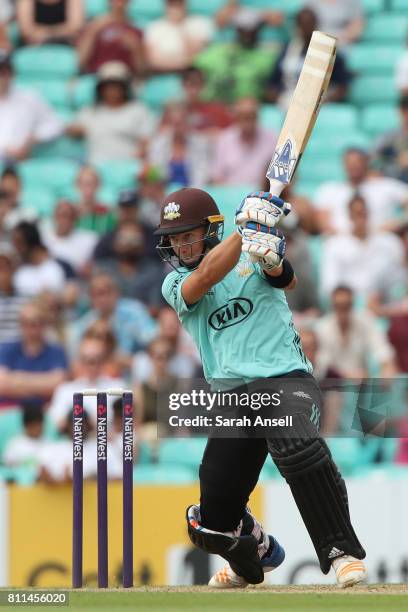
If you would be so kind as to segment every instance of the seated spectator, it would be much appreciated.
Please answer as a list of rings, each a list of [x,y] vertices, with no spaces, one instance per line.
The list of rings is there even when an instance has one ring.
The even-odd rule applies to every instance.
[[[11,247],[5,245],[0,248],[0,343],[14,339],[19,335],[19,316],[22,305],[27,302],[27,298],[17,295],[15,291],[13,279],[16,263],[15,253]]]
[[[300,74],[313,31],[320,29],[315,13],[311,9],[306,8],[299,11],[296,17],[296,33],[284,46],[270,76],[267,84],[265,96],[267,101],[278,104],[285,109],[288,107]],[[348,71],[341,53],[337,53],[329,88],[325,97],[326,102],[339,102],[345,100],[351,79],[351,73]]]
[[[100,239],[96,246],[94,253],[94,258],[99,261],[105,259],[109,259],[115,256],[114,248],[115,238],[117,233],[121,227],[130,223],[137,223],[143,231],[146,253],[155,263],[157,260],[157,253],[156,249],[157,241],[153,234],[153,227],[156,229],[158,222],[153,226],[140,220],[141,217],[139,193],[135,190],[123,190],[119,196],[117,206],[117,224],[114,229],[105,233]],[[161,189],[159,186],[156,190],[147,190],[147,205],[153,205],[150,197],[160,197]],[[156,204],[159,208],[160,215],[160,207],[165,195]]]
[[[41,239],[39,231],[35,224],[23,221],[14,228],[12,235],[13,245],[21,259],[21,263],[16,270],[14,278],[15,287],[18,294],[24,296],[34,296],[44,290],[47,290],[59,293],[63,291],[65,283],[65,275],[62,267],[55,260],[51,258]]]
[[[228,127],[232,122],[232,114],[228,106],[216,100],[205,100],[203,94],[205,86],[205,77],[203,71],[193,66],[186,69],[182,75],[182,81],[184,92],[184,100],[186,104],[190,122],[194,129],[211,133],[216,133],[221,129]]]
[[[53,216],[53,222],[44,223],[41,232],[44,244],[53,258],[67,262],[78,275],[90,261],[97,241],[97,236],[94,232],[84,229],[76,228],[76,224],[78,217],[78,210],[76,206],[70,202],[62,199],[55,208]]]
[[[344,46],[355,42],[361,37],[364,27],[364,21],[361,0],[307,0],[306,7],[311,9],[316,13],[320,30],[336,37],[340,45]]]
[[[9,232],[15,225],[21,221],[35,222],[38,218],[38,211],[33,207],[29,208],[25,206],[21,208],[20,202],[22,187],[21,180],[15,166],[5,166],[1,174],[0,183],[0,190],[1,196],[7,198],[7,211],[5,211],[5,216],[3,220],[4,228]]]
[[[34,303],[28,303],[21,308],[20,315],[20,339],[0,344],[0,405],[10,405],[23,404],[28,401],[47,402],[55,389],[66,377],[67,363],[64,351],[61,346],[49,343],[46,338],[45,318],[40,307]]]
[[[161,288],[164,278],[164,267],[157,256],[156,262],[146,256],[143,228],[137,223],[129,221],[118,228],[114,236],[113,249],[113,257],[98,262],[98,269],[102,270],[115,279],[121,295],[126,298],[132,298],[142,302],[148,307],[151,313],[157,313],[159,308],[164,302],[161,292]]]
[[[146,226],[147,230],[151,232],[159,226],[161,205],[165,197],[168,184],[167,176],[158,167],[146,164],[139,175],[138,179],[139,185],[139,206],[138,204],[139,211],[138,218],[141,223]]]
[[[326,372],[329,368],[332,372],[343,378],[363,378],[368,376],[373,362],[379,367],[379,376],[383,378],[393,377],[396,372],[394,352],[384,333],[379,329],[374,318],[366,311],[357,312],[353,311],[353,293],[351,289],[345,286],[337,286],[331,294],[332,304],[332,311],[317,321],[316,328],[319,344],[319,352],[317,360],[318,367]]]
[[[243,98],[236,103],[235,108],[234,124],[219,133],[216,139],[214,157],[213,155],[211,175],[213,182],[224,184],[253,184],[254,188],[262,182],[265,169],[269,162],[276,143],[276,135],[271,131],[260,126],[258,122],[258,102],[253,98]]]
[[[30,155],[32,147],[37,143],[49,141],[59,136],[63,130],[63,124],[55,112],[43,99],[37,92],[30,90],[23,90],[14,86],[12,64],[10,55],[0,49],[0,160],[21,161]]]
[[[328,239],[323,245],[321,276],[321,286],[323,296],[329,296],[336,286],[347,284],[356,296],[367,297],[381,288],[386,294],[390,295],[396,286],[403,284],[405,275],[404,258],[404,250],[401,240],[393,233],[370,229],[368,210],[365,200],[357,194],[350,201],[348,206],[351,229],[350,233],[343,232]]]
[[[400,208],[405,207],[408,211],[408,186],[393,178],[374,176],[369,175],[369,158],[366,152],[359,149],[351,148],[346,151],[343,158],[346,177],[346,181],[340,182],[330,181],[322,183],[315,195],[314,202],[317,208],[318,221],[322,232],[329,233],[335,233],[350,230],[350,223],[348,212],[348,203],[357,192],[366,202],[369,213],[369,221],[372,229],[393,231],[399,228],[403,222],[400,217]]]
[[[55,485],[69,483],[72,479],[72,445],[73,429],[72,425],[73,419],[72,398],[71,396],[70,406],[61,430],[62,437],[56,440],[49,440],[44,442],[41,448],[39,456],[39,473],[38,480],[48,485]],[[94,479],[97,475],[97,452],[95,436],[93,434],[95,429],[91,421],[88,410],[84,410],[83,417],[83,475],[84,479]],[[108,461],[110,458],[110,451],[108,446]],[[110,472],[109,461],[108,463],[108,475]],[[95,412],[95,407],[93,404],[93,412]]]
[[[100,272],[94,274],[90,281],[89,292],[90,292],[91,310],[71,324],[70,335],[70,345],[73,356],[77,350],[81,336],[90,325],[99,319],[105,320],[110,323],[115,334],[119,352],[130,358],[131,353],[147,345],[156,336],[156,325],[145,306],[137,300],[125,298],[121,298],[115,280],[105,273]]]
[[[214,24],[210,18],[202,15],[188,15],[188,9],[186,0],[165,0],[165,13],[162,17],[148,24],[145,31],[145,45],[148,67],[159,72],[172,72],[184,69],[189,66],[196,55],[208,44],[214,33]]]
[[[296,319],[296,325],[301,318],[317,316],[319,313],[319,302],[316,281],[313,274],[312,263],[307,236],[299,227],[289,228],[283,228],[282,224],[282,230],[286,238],[286,250],[285,255],[291,263],[297,275],[301,280],[293,290],[285,293],[288,304]]]
[[[158,317],[158,322],[159,326],[158,335],[160,339],[166,340],[171,348],[171,353],[168,365],[169,373],[179,378],[191,379],[200,374],[201,362],[198,351],[190,336],[181,325],[177,315],[173,309],[166,306],[160,310]],[[132,360],[131,371],[132,382],[138,384],[146,381],[152,373],[153,367],[152,359],[149,350],[136,352]]]
[[[372,153],[372,166],[383,174],[389,177],[395,178],[408,183],[408,94],[400,98],[399,105],[401,123],[399,128],[386,133],[382,135],[374,147]]]
[[[42,447],[45,442],[44,431],[44,413],[41,405],[27,404],[23,410],[23,432],[11,438],[4,449],[3,456],[3,462],[7,467],[14,468],[25,468],[33,472],[34,480],[37,479],[39,468],[39,460]]]
[[[115,217],[112,211],[98,199],[98,192],[100,185],[100,181],[98,173],[93,167],[84,165],[79,172],[76,181],[76,187],[78,195],[78,199],[76,203],[79,215],[77,226],[82,229],[93,231],[99,234],[103,233],[112,229],[115,224]]]
[[[17,11],[17,21],[22,39],[26,45],[57,44],[72,44],[84,23],[84,19],[83,4],[82,0],[19,0],[16,7]]]
[[[122,62],[133,74],[140,75],[144,67],[144,55],[142,41],[142,31],[132,24],[127,15],[129,0],[109,0],[110,11],[106,15],[98,16],[88,24],[79,39],[77,47],[80,65],[84,72],[97,72],[106,62]]]
[[[143,156],[148,139],[153,135],[155,122],[151,113],[143,103],[132,99],[130,74],[125,64],[118,62],[108,62],[100,67],[97,77],[96,96],[96,102],[94,106],[82,109],[75,118],[73,124],[66,129],[69,136],[86,139],[88,161],[93,164],[110,160],[122,160]]]
[[[124,384],[122,378],[107,376],[105,369],[109,358],[104,340],[100,338],[93,338],[84,336],[80,342],[79,349],[73,364],[73,379],[65,382],[56,387],[52,397],[48,411],[49,417],[59,431],[63,429],[72,406],[73,394],[85,388],[105,389],[110,388],[123,388]],[[92,423],[96,425],[96,409],[94,397],[84,397],[84,407],[88,411]],[[110,419],[113,400],[110,396],[108,405]]]
[[[188,110],[185,104],[181,102],[169,102],[165,108],[163,121],[164,125],[158,134],[151,140],[148,152],[148,159],[150,163],[156,166],[167,176],[170,183],[176,183],[181,186],[193,185],[197,187],[206,185],[209,179],[209,162],[211,155],[209,138],[203,134],[198,133],[194,131],[189,119]]]
[[[197,57],[194,64],[204,71],[207,81],[205,93],[206,99],[231,103],[243,97],[254,97],[260,101],[264,95],[264,90],[267,79],[273,68],[277,57],[277,49],[268,45],[264,46],[260,44],[259,39],[260,33],[265,22],[265,18],[261,12],[247,8],[239,10],[233,17],[232,24],[235,28],[235,38],[232,42],[212,44]],[[280,23],[283,19],[278,15],[277,19]]]
[[[94,339],[101,340],[104,344],[106,358],[103,373],[109,377],[114,378],[121,378],[124,374],[128,364],[123,362],[117,351],[117,344],[114,332],[108,321],[100,319],[91,324],[89,328],[83,333],[83,341],[87,339]]]
[[[296,184],[296,176],[285,188],[280,195],[282,199],[293,204],[291,214],[282,219],[282,231],[285,232],[286,228],[299,228],[307,234],[319,234],[319,226],[316,211],[310,199],[297,191]],[[269,163],[265,170],[265,175],[263,181],[262,189],[265,191],[270,191],[270,180],[266,177],[266,173]]]

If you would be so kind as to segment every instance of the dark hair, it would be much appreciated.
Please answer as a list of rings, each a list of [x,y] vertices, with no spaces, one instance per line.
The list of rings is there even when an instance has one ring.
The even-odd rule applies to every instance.
[[[406,94],[404,95],[402,95],[399,100],[399,108],[405,110],[407,110],[408,108],[408,95]]]
[[[41,238],[40,233],[36,224],[26,221],[21,221],[15,226],[14,230],[21,232],[25,242],[30,249],[33,249],[37,247],[45,248],[42,242]]]
[[[16,179],[20,181],[20,177],[15,166],[10,165],[6,165],[3,169],[1,175],[1,179],[2,179],[7,176],[11,176]]]
[[[332,290],[332,296],[340,292],[346,292],[351,296],[355,295],[354,294],[353,290],[348,286],[346,285],[340,285],[342,284],[338,285]]]
[[[34,403],[29,403],[24,405],[23,412],[23,425],[26,426],[32,423],[43,423],[44,419],[43,408],[42,404]]]
[[[205,76],[202,70],[199,68],[195,66],[190,66],[186,68],[185,68],[182,73],[182,80],[183,82],[187,80],[190,76],[197,75],[201,77],[203,81],[205,80]]]
[[[346,148],[344,152],[344,157],[349,154],[358,154],[362,156],[368,160],[369,156],[367,152],[362,148],[356,146],[353,146]]]
[[[113,80],[108,80],[97,83],[95,91],[95,104],[97,105],[102,102],[102,89],[105,85],[113,83],[118,85],[122,87],[124,91],[125,97],[125,102],[129,102],[133,98],[132,93],[132,89],[130,81],[126,81],[111,79]]]
[[[353,206],[356,201],[360,201],[363,202],[365,208],[367,209],[367,204],[365,199],[361,193],[357,191],[356,191],[350,199],[348,203],[348,209],[350,212]]]

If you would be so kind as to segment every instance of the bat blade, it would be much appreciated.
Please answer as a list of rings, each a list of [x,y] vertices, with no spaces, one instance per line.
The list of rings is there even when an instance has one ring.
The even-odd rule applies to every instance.
[[[280,195],[286,185],[290,183],[296,170],[317,118],[322,101],[329,85],[336,54],[336,38],[316,30],[312,36],[300,75],[290,103],[274,154],[266,174],[271,186],[270,191],[276,195]]]

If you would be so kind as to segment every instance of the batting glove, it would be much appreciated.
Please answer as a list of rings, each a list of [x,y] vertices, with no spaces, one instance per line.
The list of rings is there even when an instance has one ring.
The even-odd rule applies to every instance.
[[[260,265],[262,269],[267,271],[280,266],[284,258],[286,247],[286,241],[284,235],[280,230],[270,227],[252,222],[248,222],[241,232],[242,236],[242,252],[247,253],[251,261]]]
[[[252,193],[245,197],[240,206],[237,210],[235,216],[235,223],[238,227],[238,231],[241,233],[240,228],[245,227],[249,221],[262,224],[269,227],[273,227],[278,224],[281,218],[289,214],[291,210],[291,205],[283,200],[279,197],[275,196],[268,192],[258,191]]]

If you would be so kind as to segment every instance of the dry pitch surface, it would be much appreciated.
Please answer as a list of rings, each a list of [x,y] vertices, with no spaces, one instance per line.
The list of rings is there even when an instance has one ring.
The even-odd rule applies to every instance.
[[[177,612],[185,610],[200,612],[241,612],[286,611],[297,612],[317,610],[328,612],[357,612],[361,611],[380,612],[406,612],[408,608],[408,585],[399,584],[391,585],[368,585],[346,590],[342,590],[329,586],[266,586],[230,591],[219,591],[205,587],[143,587],[131,589],[84,589],[69,592],[69,606],[58,607],[52,606],[0,606],[0,611],[21,609],[28,610],[57,610],[70,612],[84,610],[95,612],[105,609],[114,612],[128,608],[140,612]]]

